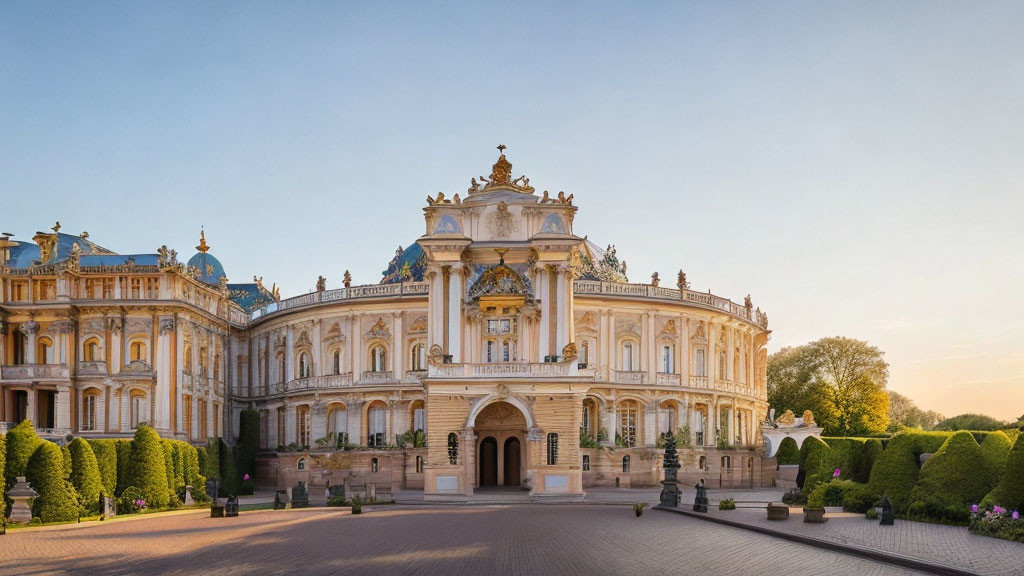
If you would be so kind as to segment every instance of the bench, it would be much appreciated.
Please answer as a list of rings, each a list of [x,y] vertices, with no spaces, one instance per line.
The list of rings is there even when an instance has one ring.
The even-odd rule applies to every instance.
[[[744,501],[736,500],[734,502],[737,508],[752,508],[756,509],[761,508],[765,508],[769,507],[773,503],[765,501]]]
[[[767,520],[788,520],[790,510],[788,505],[777,503],[769,503],[767,507]]]

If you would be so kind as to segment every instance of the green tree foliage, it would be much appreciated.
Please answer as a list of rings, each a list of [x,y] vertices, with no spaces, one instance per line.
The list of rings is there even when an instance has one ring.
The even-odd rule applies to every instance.
[[[1024,510],[1024,435],[1019,435],[1007,457],[1001,479],[997,486],[989,492],[983,501],[984,505],[998,505],[1011,510]]]
[[[894,435],[888,442],[885,448],[876,460],[870,474],[870,484],[872,491],[879,496],[888,496],[892,503],[897,514],[904,515],[910,504],[910,494],[918,480],[920,472],[919,454],[936,452],[949,437],[949,433],[905,430]]]
[[[816,422],[831,436],[855,436],[885,432],[889,422],[889,396],[885,389],[888,376],[888,365],[883,358],[883,352],[863,341],[841,337],[819,339],[801,347],[787,348],[771,356],[768,363],[768,387],[769,403],[778,411],[791,410],[798,414],[808,409],[814,412]]]
[[[104,494],[109,497],[113,497],[116,494],[118,469],[117,464],[117,440],[107,439],[89,440],[88,442],[94,453],[97,463],[101,480],[103,486]]]
[[[205,485],[206,478],[200,473],[199,456],[199,451],[194,447],[186,443],[182,443],[181,450],[184,483],[197,489],[202,490]]]
[[[199,469],[199,473],[205,477],[207,475],[208,465],[208,454],[206,446],[201,446],[196,448]]]
[[[221,442],[219,438],[213,438],[208,441],[206,449],[207,457],[205,472],[205,476],[209,479],[221,479],[221,453],[220,448]]]
[[[919,479],[910,496],[912,503],[910,515],[952,520],[966,519],[968,507],[982,500],[995,484],[995,471],[988,465],[974,436],[965,431],[958,431],[951,435],[937,452],[922,466]]]
[[[29,460],[39,445],[44,441],[37,436],[32,421],[25,420],[7,432],[5,440],[6,448],[5,483],[7,488],[13,486],[18,476],[26,476],[26,470]]]
[[[65,477],[64,457],[60,447],[51,442],[41,441],[26,464],[28,482],[39,495],[34,499],[32,514],[38,517],[44,522],[54,522],[69,521],[77,519],[79,511],[78,497],[72,485]]]
[[[934,429],[942,431],[957,431],[961,430],[984,431],[991,431],[998,430],[1007,426],[1006,422],[985,415],[968,413],[943,420],[936,425]]]
[[[245,409],[240,413],[239,440],[237,447],[237,454],[239,466],[239,473],[254,475],[256,456],[259,450],[260,442],[260,413],[256,410]]]
[[[892,390],[888,392],[890,400],[888,431],[895,432],[904,427],[930,430],[946,417],[934,411],[923,411],[908,397]]]
[[[160,437],[150,426],[140,426],[136,432],[134,439],[131,443],[131,453],[127,471],[126,487],[136,487],[149,507],[157,509],[167,507],[169,500],[168,479],[166,469],[166,460]]]
[[[89,443],[81,438],[75,438],[68,446],[72,463],[71,482],[78,494],[81,507],[87,510],[94,511],[99,509],[99,495],[103,488],[103,483],[101,479],[98,463],[93,450]]]
[[[794,465],[799,464],[800,458],[800,452],[795,440],[790,437],[786,437],[780,444],[776,455],[777,463],[780,465]]]
[[[223,494],[229,496],[234,495],[238,495],[240,491],[240,483],[241,479],[236,466],[235,458],[230,447],[225,443],[223,439],[219,439],[220,469],[220,474],[221,480],[220,489]]]
[[[818,483],[826,481],[832,478],[833,469],[833,454],[827,443],[816,437],[809,437],[804,440],[800,450],[800,465],[804,480],[801,490],[806,494],[811,493]]]
[[[66,480],[70,480],[72,472],[72,458],[70,450],[65,444],[61,449],[64,466],[64,474]]]
[[[118,440],[115,445],[117,463],[116,488],[116,495],[120,496],[129,485],[129,471],[131,463],[131,457],[132,441]]]

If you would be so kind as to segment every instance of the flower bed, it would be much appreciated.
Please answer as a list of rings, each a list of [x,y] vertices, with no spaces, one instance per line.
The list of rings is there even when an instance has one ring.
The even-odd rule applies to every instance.
[[[1024,521],[1017,510],[1011,511],[996,505],[990,510],[981,509],[976,504],[970,507],[971,512],[969,529],[972,533],[1024,543]]]

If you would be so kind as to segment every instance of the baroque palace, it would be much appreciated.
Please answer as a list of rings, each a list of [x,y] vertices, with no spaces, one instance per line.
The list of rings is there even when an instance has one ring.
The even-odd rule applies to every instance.
[[[262,449],[256,481],[266,487],[338,484],[359,476],[389,483],[396,489],[423,489],[427,498],[461,498],[488,486],[519,486],[535,497],[580,497],[588,486],[653,486],[660,478],[662,433],[676,433],[684,482],[703,478],[711,486],[758,486],[773,481],[774,465],[764,465],[759,423],[766,413],[766,316],[747,299],[742,303],[691,289],[681,270],[675,288],[661,287],[656,273],[649,284],[628,283],[625,261],[574,232],[574,195],[537,193],[525,176],[514,177],[502,145],[489,177],[473,178],[465,195],[427,197],[424,234],[406,249],[399,248],[378,284],[353,286],[347,271],[341,288],[328,290],[321,276],[315,292],[283,300],[258,277],[251,283],[230,283],[202,233],[196,254],[184,264],[165,245],[152,254],[119,255],[93,242],[87,233],[38,232],[29,243],[5,234],[0,240],[0,407],[0,429],[27,418],[48,437],[128,436],[142,423],[152,424],[161,435],[196,442],[236,435],[242,409],[259,411]]]

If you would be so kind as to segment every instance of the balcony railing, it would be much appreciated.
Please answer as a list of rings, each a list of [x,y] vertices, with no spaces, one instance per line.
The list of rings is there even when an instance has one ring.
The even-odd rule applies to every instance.
[[[659,373],[656,374],[656,384],[660,386],[681,386],[681,378],[679,374],[669,373]]]
[[[80,376],[101,376],[107,374],[107,365],[105,361],[78,361],[77,374]]]
[[[692,388],[705,389],[709,389],[709,378],[706,376],[689,376],[689,386]]]
[[[570,376],[572,365],[568,363],[467,363],[463,364],[445,364],[429,367],[428,373],[431,378],[518,378],[555,377],[565,377]]]
[[[376,284],[343,288],[310,293],[279,301],[251,312],[248,317],[248,321],[252,321],[264,316],[278,312],[322,303],[347,300],[380,298],[404,296],[425,296],[428,292],[429,282],[405,282],[404,283]]]
[[[612,378],[614,382],[629,384],[647,384],[647,372],[643,371],[630,371],[612,370]]]
[[[25,364],[23,365],[4,366],[0,367],[0,378],[5,380],[38,379],[69,379],[69,370],[66,364]]]
[[[363,371],[359,383],[364,384],[393,383],[395,382],[394,372],[390,371]]]
[[[576,280],[574,284],[574,294],[583,295],[591,294],[614,295],[629,297],[639,297],[666,300],[683,301],[689,304],[725,312],[733,316],[756,324],[762,327],[767,328],[767,316],[756,314],[754,310],[743,305],[735,303],[728,299],[708,293],[659,287],[645,284],[628,284],[604,282],[587,280]]]
[[[404,382],[409,383],[419,383],[423,378],[427,377],[427,370],[410,370],[405,372]]]

